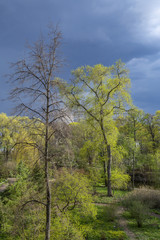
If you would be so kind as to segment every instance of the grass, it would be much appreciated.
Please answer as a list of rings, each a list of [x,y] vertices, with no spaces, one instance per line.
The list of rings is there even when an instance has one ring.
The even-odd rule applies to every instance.
[[[6,179],[0,179],[0,186],[8,182],[7,181]]]
[[[97,186],[96,189],[96,194],[94,196],[94,202],[96,203],[100,203],[104,204],[113,203],[121,200],[128,192],[128,191],[119,190],[115,190],[113,193],[113,197],[108,197],[107,194],[107,188],[104,186]]]
[[[89,240],[113,240],[126,240],[127,238],[126,234],[118,227],[117,221],[116,217],[110,217],[108,214],[108,212],[106,206],[97,206],[97,217],[94,221],[92,220],[87,219],[85,220],[87,221],[83,222],[85,229],[88,229],[88,234],[87,232],[86,239]]]
[[[135,219],[133,219],[128,211],[125,211],[124,216],[126,219],[128,224],[128,228],[135,234],[137,238],[135,239],[144,240],[156,240],[160,239],[160,220],[158,217],[150,216],[150,215],[144,220],[143,225],[142,227],[137,227],[137,224]],[[124,198],[126,196],[130,195],[128,191],[125,191],[115,190],[113,198],[109,197],[107,197],[107,189],[103,186],[98,186],[96,189],[96,194],[94,197],[94,201],[95,203],[108,204],[113,207],[117,205],[117,203],[120,204],[120,200]],[[98,210],[98,216],[96,221],[92,225],[96,232],[106,233],[106,234],[113,231],[118,233],[119,230],[116,219],[115,217],[114,221],[107,222],[107,216],[104,216],[104,211],[106,206],[99,206],[101,205],[97,206]],[[139,191],[138,189],[138,198],[142,199],[144,202],[145,198],[147,202],[151,202],[150,201],[154,202],[155,201],[154,207],[150,211],[160,215],[160,209],[158,208],[159,204],[157,204],[159,199],[159,191],[153,190],[144,189],[142,192],[141,188]],[[127,237],[123,237],[123,238],[116,236],[118,237],[109,238],[105,238],[103,239],[127,239]],[[99,237],[100,238],[92,238],[98,240],[103,238]],[[136,192],[136,199],[137,197],[137,190]],[[89,238],[89,240],[93,239]],[[139,195],[140,192],[140,197]],[[132,199],[133,195],[131,198]]]
[[[124,216],[127,220],[128,222],[128,226],[130,230],[136,234],[137,238],[137,239],[142,240],[156,240],[160,239],[160,219],[151,216],[147,218],[144,222],[143,227],[139,228],[138,228],[135,220],[131,218],[129,212],[126,211],[124,214]]]
[[[156,214],[159,214],[160,216],[160,209],[152,209],[152,212]]]
[[[160,202],[160,198],[159,200],[160,195],[160,191],[158,190],[151,189],[145,188],[140,188],[142,189],[137,189],[131,192],[126,198],[123,202],[124,206],[128,209],[125,211],[124,216],[128,222],[128,228],[133,232],[134,232],[137,237],[137,239],[142,240],[156,240],[160,239],[160,220],[157,214],[157,218],[156,216],[152,216],[151,213],[155,213],[160,215],[160,208],[159,210]],[[131,218],[131,214],[129,211],[129,209],[131,205],[136,200],[138,204],[139,200],[143,206],[143,204],[147,206],[148,206],[148,210],[146,209],[148,212],[148,216],[143,219],[143,222],[142,227],[137,227],[136,218]]]
[[[125,191],[115,191],[114,193],[114,197],[107,197],[107,188],[103,186],[100,186],[96,187],[96,193],[94,196],[94,202],[96,203],[103,204],[105,205],[96,205],[97,209],[97,217],[94,221],[90,219],[82,220],[85,222],[83,222],[85,229],[88,229],[88,233],[86,237],[87,240],[113,240],[111,239],[118,240],[123,240],[127,239],[127,237],[125,233],[118,226],[115,210],[117,206],[117,200],[118,200],[123,197],[126,193]]]

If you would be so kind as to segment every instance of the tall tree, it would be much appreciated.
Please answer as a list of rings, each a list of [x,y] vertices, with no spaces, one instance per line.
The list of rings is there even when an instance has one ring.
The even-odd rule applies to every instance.
[[[116,64],[110,67],[106,67],[100,64],[93,67],[89,66],[79,68],[72,72],[73,77],[72,82],[73,82],[69,89],[68,93],[68,97],[71,105],[75,106],[83,110],[89,120],[95,123],[96,128],[100,129],[102,136],[105,148],[105,157],[107,155],[107,164],[108,186],[108,196],[112,196],[111,185],[111,163],[112,159],[111,146],[110,142],[108,140],[108,134],[105,128],[105,122],[106,122],[113,118],[114,114],[117,110],[122,111],[131,100],[129,92],[130,80],[128,77],[127,71],[121,61],[117,61]]]
[[[34,118],[35,122],[39,121],[43,123],[45,127],[45,130],[39,129],[39,133],[44,139],[44,144],[43,148],[38,147],[44,160],[45,181],[46,185],[46,217],[45,240],[49,240],[50,238],[51,205],[51,192],[49,182],[49,162],[50,158],[49,153],[49,143],[55,131],[55,126],[57,121],[64,120],[66,111],[66,109],[59,94],[59,81],[55,78],[61,68],[63,63],[63,60],[59,51],[61,45],[62,39],[62,35],[58,28],[59,27],[51,27],[47,38],[41,36],[39,40],[29,47],[28,55],[23,59],[20,60],[12,65],[14,71],[10,78],[12,83],[15,87],[13,89],[11,93],[11,97],[19,101],[16,109],[19,114],[28,114]]]
[[[143,120],[143,124],[146,129],[147,132],[150,139],[151,145],[151,153],[152,151],[154,155],[156,151],[156,149],[158,146],[159,141],[158,137],[159,133],[159,128],[158,124],[159,126],[158,120],[159,117],[158,110],[155,115],[147,114],[144,116]]]
[[[122,141],[118,141],[127,149],[128,154],[127,158],[129,158],[129,166],[131,162],[132,180],[132,188],[134,188],[135,182],[135,169],[137,160],[137,156],[136,156],[139,149],[140,141],[140,134],[142,130],[143,127],[141,122],[143,118],[144,114],[143,111],[135,108],[131,110],[130,110],[126,116],[122,118],[117,119],[117,122],[119,126],[120,137]]]

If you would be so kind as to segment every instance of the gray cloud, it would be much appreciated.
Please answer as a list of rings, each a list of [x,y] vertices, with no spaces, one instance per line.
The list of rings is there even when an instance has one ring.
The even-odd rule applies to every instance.
[[[132,95],[136,104],[141,108],[142,108],[146,111],[148,111],[154,113],[155,111],[160,109],[160,97],[159,93],[160,83],[160,67],[159,69],[160,63],[160,52],[156,53],[156,54],[144,57],[131,59],[127,64],[127,66],[130,70],[130,76],[132,80]]]

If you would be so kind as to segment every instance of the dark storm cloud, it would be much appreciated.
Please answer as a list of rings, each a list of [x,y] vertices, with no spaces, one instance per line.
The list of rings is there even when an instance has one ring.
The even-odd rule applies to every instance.
[[[58,23],[63,33],[65,44],[63,48],[64,54],[68,61],[68,67],[64,78],[69,77],[69,71],[81,65],[93,65],[99,63],[106,65],[110,65],[120,58],[126,62],[131,71],[133,96],[139,107],[144,106],[144,101],[149,103],[144,108],[151,112],[157,106],[156,104],[159,100],[157,93],[154,93],[160,84],[155,80],[160,72],[153,67],[152,62],[156,62],[159,57],[158,52],[160,45],[160,2],[157,0],[120,0],[75,0],[16,0],[12,1],[8,0],[0,0],[0,28],[1,32],[0,43],[0,52],[1,56],[0,65],[0,93],[2,98],[6,95],[8,87],[4,83],[3,74],[9,72],[9,67],[8,62],[13,62],[23,55],[24,51],[24,46],[27,40],[32,43],[38,39],[40,32],[47,33],[46,27],[49,22]],[[8,103],[6,103],[5,108],[1,107],[0,111],[8,111]],[[150,87],[152,81],[157,86],[156,89]],[[153,94],[154,96],[154,101],[149,100]],[[142,98],[142,94],[150,94]],[[137,89],[137,81],[140,81]]]
[[[127,63],[127,66],[130,70],[130,77],[135,81],[132,81],[132,94],[135,104],[139,106],[141,108],[148,112],[154,113],[155,111],[160,109],[160,97],[159,93],[160,83],[160,54],[159,52],[151,56],[149,56],[138,58],[134,58]]]

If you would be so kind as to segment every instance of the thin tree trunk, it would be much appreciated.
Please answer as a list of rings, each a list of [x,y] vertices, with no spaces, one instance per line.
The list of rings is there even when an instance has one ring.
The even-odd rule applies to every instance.
[[[48,165],[48,158],[46,158],[45,161],[45,173],[46,177],[45,175],[46,187],[46,199],[47,197],[46,201],[47,199],[46,208],[46,229],[45,240],[49,240],[50,238],[50,229],[51,213],[51,195],[49,183]]]
[[[112,160],[111,149],[110,145],[108,145],[108,143],[104,128],[103,123],[103,119],[101,119],[101,124],[100,124],[104,140],[105,146],[106,146],[108,159],[107,166],[107,178],[108,176],[107,186],[108,192],[107,194],[110,198],[112,195],[111,180],[111,164]]]
[[[134,119],[134,137],[135,149],[133,151],[133,159],[132,174],[132,187],[134,190],[135,184],[135,159],[136,161],[135,156],[136,142],[136,122]]]
[[[45,144],[45,173],[46,189],[46,201],[47,199],[46,208],[46,225],[45,240],[49,240],[50,238],[50,230],[51,214],[51,193],[49,184],[49,180],[48,163],[48,143],[49,127],[49,84],[48,82],[47,91],[47,103],[46,110],[47,108],[46,115],[46,127]]]
[[[9,152],[8,147],[7,145],[6,152],[6,160],[8,163],[9,157]]]
[[[105,164],[103,164],[104,170],[104,175],[105,181],[105,185],[107,188],[107,183],[106,174],[107,170],[106,172],[106,161],[105,159],[103,163]]]
[[[111,182],[111,160],[112,162],[111,148],[109,144],[107,147],[108,161],[107,168],[108,182],[108,186],[107,184],[108,190],[108,196],[111,197],[112,197],[112,193]]]
[[[133,160],[132,173],[132,187],[134,190],[135,184],[135,153],[133,150]]]

